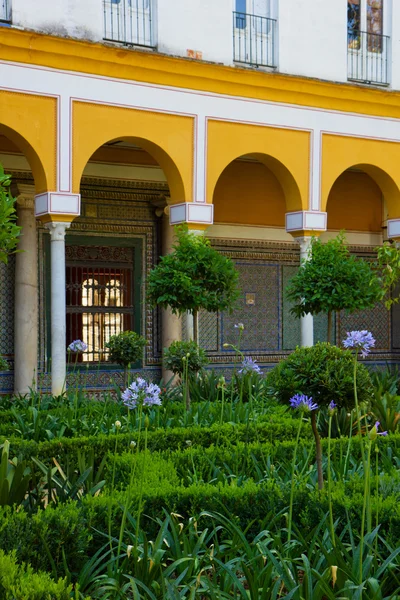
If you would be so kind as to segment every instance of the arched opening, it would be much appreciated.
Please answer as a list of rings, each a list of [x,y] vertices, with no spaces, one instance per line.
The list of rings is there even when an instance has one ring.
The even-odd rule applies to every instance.
[[[328,231],[339,231],[343,229],[351,233],[376,234],[381,234],[384,217],[384,201],[382,191],[378,183],[364,170],[354,167],[345,171],[337,178],[330,191],[327,204],[328,222]]]
[[[284,228],[286,211],[285,194],[280,181],[271,169],[253,155],[247,155],[232,161],[224,170],[220,176],[216,185],[213,198],[214,208],[214,223],[221,224],[252,225],[269,227]]]
[[[299,246],[285,230],[285,215],[289,208],[301,206],[300,192],[294,177],[280,161],[268,155],[260,153],[249,153],[236,158],[227,164],[220,174],[213,193],[214,213],[214,224],[207,232],[213,245],[222,252],[227,252],[234,261],[239,274],[240,297],[232,314],[200,315],[200,339],[210,353],[230,353],[229,348],[224,350],[224,344],[237,345],[237,330],[234,323],[243,322],[244,329],[240,344],[243,352],[258,356],[260,361],[269,362],[276,353],[293,349],[300,340],[300,329],[291,314],[284,293],[287,283],[296,271],[299,260]]]
[[[213,195],[214,211],[214,222],[221,222],[285,228],[285,213],[292,210],[298,210],[302,205],[300,191],[296,181],[291,173],[283,163],[271,156],[259,153],[249,153],[235,159],[226,165],[219,177],[215,186]]]
[[[178,203],[192,200],[194,151],[193,134],[193,119],[191,118],[105,105],[89,105],[85,103],[75,102],[73,108],[74,129],[73,140],[73,192],[79,192],[82,177],[88,164],[99,149],[112,146],[119,146],[121,150],[128,147],[141,149],[151,156],[157,166],[161,168],[168,183],[171,203]]]
[[[163,233],[163,216],[170,199],[169,179],[163,167],[165,158],[164,153],[154,152],[154,146],[142,140],[130,138],[118,138],[107,142],[94,151],[83,170],[80,187],[82,201],[81,216],[75,220],[66,235],[66,279],[67,345],[76,339],[82,339],[88,346],[87,351],[79,355],[78,362],[83,363],[90,374],[93,386],[100,386],[111,368],[114,380],[122,379],[121,367],[109,363],[109,352],[106,345],[111,336],[131,329],[147,339],[146,353],[143,364],[132,365],[133,368],[153,368],[157,379],[161,353],[160,327],[158,314],[145,304],[145,283],[148,272],[156,263],[161,252]],[[159,156],[163,164],[158,161]]]
[[[6,126],[0,124],[0,162],[6,174],[11,176],[11,194],[17,201],[15,205],[17,216],[17,223],[21,228],[18,246],[19,253],[10,255],[7,264],[0,263],[0,355],[6,358],[9,365],[9,371],[0,373],[0,393],[9,393],[15,390],[22,391],[18,386],[22,379],[28,380],[28,386],[45,368],[45,355],[41,354],[38,361],[37,347],[41,347],[44,330],[39,327],[38,314],[38,301],[43,300],[43,288],[39,285],[41,262],[38,269],[38,255],[40,224],[36,222],[34,211],[34,197],[36,192],[47,187],[47,181],[43,166],[38,156],[32,147],[20,134]]]
[[[376,247],[382,244],[386,236],[386,226],[388,205],[393,208],[399,200],[399,190],[390,176],[381,169],[375,166],[366,164],[358,164],[352,166],[341,173],[334,182],[329,192],[326,207],[328,217],[327,221],[328,229],[321,237],[322,241],[335,237],[340,231],[344,229],[346,240],[352,253],[367,260],[374,261],[376,254]],[[347,331],[358,330],[369,328],[372,332],[376,341],[376,351],[389,354],[392,350],[392,322],[391,315],[382,302],[377,304],[374,308],[349,314],[342,312],[336,316],[334,327],[336,340],[344,339]]]

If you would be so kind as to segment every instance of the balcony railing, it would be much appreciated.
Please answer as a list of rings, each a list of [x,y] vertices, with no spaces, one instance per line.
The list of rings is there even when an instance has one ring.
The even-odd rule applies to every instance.
[[[233,43],[234,61],[240,63],[245,63],[255,66],[276,67],[276,63],[275,54],[276,20],[251,14],[238,12],[233,12]]]
[[[152,0],[103,0],[104,18],[104,39],[108,41],[113,41],[128,45],[154,47],[152,12]]]
[[[348,78],[349,80],[372,84],[385,85],[389,85],[389,64],[390,36],[352,30],[348,32]]]
[[[7,23],[11,21],[11,0],[0,0],[0,23]]]

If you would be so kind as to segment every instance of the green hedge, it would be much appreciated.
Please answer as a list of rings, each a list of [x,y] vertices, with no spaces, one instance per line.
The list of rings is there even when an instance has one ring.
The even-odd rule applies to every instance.
[[[280,443],[284,440],[295,438],[300,420],[289,417],[271,416],[269,421],[262,421],[256,424],[245,425],[217,424],[207,428],[198,426],[155,430],[148,433],[148,447],[150,451],[176,450],[188,448],[188,441],[194,446],[209,447],[217,443],[221,446],[233,446],[239,442],[263,442]],[[128,450],[132,440],[138,442],[138,432],[125,434],[101,435],[71,438],[63,438],[38,443],[10,436],[11,453],[25,459],[35,456],[43,460],[55,458],[63,463],[68,459],[76,461],[77,453],[93,450],[99,465],[105,453],[114,452],[116,440],[119,452]],[[303,439],[311,439],[311,431],[310,427],[303,427]],[[0,440],[0,444],[7,439],[3,436]],[[144,435],[142,431],[142,444]]]
[[[67,584],[66,579],[56,582],[46,573],[40,572],[36,573],[30,565],[22,564],[17,563],[15,551],[10,554],[7,554],[0,550],[0,596],[1,600],[70,600],[72,590],[72,586]]]
[[[4,508],[0,514],[0,548],[7,551],[14,550],[21,561],[29,562],[35,570],[56,571],[59,576],[65,576],[63,553],[70,572],[78,573],[88,556],[92,556],[100,548],[107,544],[108,520],[111,512],[111,531],[113,536],[118,537],[123,507],[127,499],[126,493],[115,491],[112,496],[105,494],[95,497],[86,496],[79,505],[72,503],[40,511],[31,517],[22,511]],[[166,484],[161,489],[145,490],[142,523],[149,539],[153,539],[158,530],[157,519],[163,519],[165,511],[178,513],[184,519],[198,516],[203,511],[221,512],[236,520],[241,527],[247,530],[250,537],[269,525],[269,520],[288,507],[289,502],[290,486],[280,487],[272,481],[259,485],[248,479],[240,488],[234,485],[193,485],[185,488]],[[306,485],[296,489],[294,499],[294,526],[300,528],[304,537],[325,517],[328,510],[327,493],[310,490]],[[350,519],[353,531],[360,531],[363,497],[359,486],[350,493],[337,483],[333,490],[334,518],[339,520],[341,527]],[[397,545],[400,538],[400,505],[395,495],[379,499],[379,521],[381,525],[381,534],[385,536],[388,542]],[[133,491],[128,509],[135,519],[138,503],[138,488]],[[286,527],[286,517],[281,515],[281,527]],[[372,496],[371,503],[374,512],[376,499]],[[207,525],[203,518],[203,526]]]

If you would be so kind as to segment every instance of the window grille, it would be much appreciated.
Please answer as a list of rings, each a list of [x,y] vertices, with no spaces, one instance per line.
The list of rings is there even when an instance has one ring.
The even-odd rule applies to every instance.
[[[87,246],[70,246],[66,245],[66,298],[67,344],[76,339],[80,339],[86,343],[88,347],[87,351],[78,357],[79,362],[105,362],[108,358],[108,351],[106,345],[112,335],[116,335],[125,330],[132,330],[134,326],[133,280],[134,248]]]
[[[103,0],[104,20],[104,39],[129,45],[133,45],[150,47],[154,47],[153,38],[152,0]]]
[[[234,11],[233,14],[233,43],[234,61],[240,63],[244,63],[256,66],[276,67],[275,54],[276,20],[247,13]]]

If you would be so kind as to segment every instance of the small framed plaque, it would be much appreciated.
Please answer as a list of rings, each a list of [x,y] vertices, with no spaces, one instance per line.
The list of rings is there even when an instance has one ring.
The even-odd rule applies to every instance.
[[[246,305],[251,306],[255,305],[255,293],[245,293],[245,299]]]

